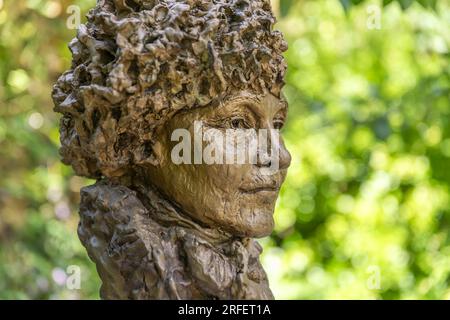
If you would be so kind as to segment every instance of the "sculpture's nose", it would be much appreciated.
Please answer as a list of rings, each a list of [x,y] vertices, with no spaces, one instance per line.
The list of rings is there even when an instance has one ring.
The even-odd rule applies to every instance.
[[[283,141],[280,141],[279,156],[279,166],[280,170],[285,169],[286,169],[290,166],[292,158],[290,153],[289,152],[286,148]]]
[[[259,153],[257,159],[257,167],[273,167],[273,161],[278,161],[277,169],[281,170],[286,169],[290,166],[291,162],[291,155],[285,146],[282,138],[279,131],[274,129],[270,130],[267,148],[268,154],[265,154],[263,150],[259,149]]]

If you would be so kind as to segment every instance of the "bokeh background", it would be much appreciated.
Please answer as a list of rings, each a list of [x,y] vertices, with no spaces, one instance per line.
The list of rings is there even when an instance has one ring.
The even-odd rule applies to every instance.
[[[290,103],[290,116],[283,133],[294,160],[275,211],[276,227],[272,237],[260,240],[265,249],[263,259],[276,299],[450,299],[450,122],[450,2],[431,0],[366,1],[356,0],[275,0],[273,4],[279,21],[276,27],[284,32],[290,47],[286,55],[289,66],[285,93]],[[70,64],[70,55],[67,45],[77,32],[66,25],[72,11],[66,11],[71,4],[81,7],[82,18],[95,0],[0,0],[0,299],[98,299],[99,279],[76,235],[79,189],[91,181],[74,176],[72,170],[59,162],[58,115],[52,111],[51,88],[57,78]],[[71,264],[81,267],[81,290],[69,290],[65,284]],[[381,14],[380,25],[376,25],[378,9]]]

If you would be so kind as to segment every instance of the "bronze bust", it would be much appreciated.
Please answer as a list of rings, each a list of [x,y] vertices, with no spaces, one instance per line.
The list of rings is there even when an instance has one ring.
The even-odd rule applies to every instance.
[[[71,69],[63,74],[54,87],[53,96],[56,111],[63,114],[60,125],[62,162],[72,166],[78,175],[96,179],[97,183],[81,190],[79,236],[91,259],[95,262],[102,281],[101,297],[105,299],[273,299],[265,273],[259,261],[261,247],[253,238],[268,236],[273,228],[273,212],[278,193],[290,163],[290,156],[280,137],[270,139],[271,150],[276,150],[278,166],[272,174],[263,174],[263,170],[272,164],[261,156],[254,162],[224,164],[199,162],[178,164],[173,159],[173,151],[178,142],[173,140],[173,132],[180,128],[192,134],[196,133],[196,122],[201,121],[205,127],[219,133],[229,129],[279,129],[285,121],[288,106],[281,94],[286,65],[281,54],[288,48],[280,32],[273,30],[274,19],[269,0],[98,0],[96,7],[89,12],[87,24],[80,27],[77,36],[70,44],[73,60]]]

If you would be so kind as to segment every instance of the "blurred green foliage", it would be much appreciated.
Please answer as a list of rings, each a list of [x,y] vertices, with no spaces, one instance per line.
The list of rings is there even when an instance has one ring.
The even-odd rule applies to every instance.
[[[273,0],[274,7],[280,17],[277,28],[283,31],[291,47],[286,55],[289,66],[285,94],[290,103],[290,117],[283,134],[294,159],[275,212],[276,228],[273,236],[262,240],[265,249],[263,260],[276,297],[282,299],[323,299],[366,298],[371,299],[450,298],[450,194],[450,102],[450,4],[446,1],[405,1]],[[0,0],[0,299],[61,299],[98,298],[99,281],[93,265],[88,258],[76,235],[79,188],[92,182],[73,176],[72,170],[58,162],[58,115],[52,112],[51,87],[60,73],[70,66],[70,54],[66,46],[76,32],[67,28],[68,6],[79,5],[83,15],[95,1],[17,0]],[[69,265],[81,266],[81,290],[68,290],[65,285]],[[373,4],[380,7],[380,28],[373,28],[374,15]]]
[[[79,188],[90,182],[73,176],[71,169],[61,164],[58,155],[59,138],[58,127],[58,115],[52,111],[53,105],[50,96],[52,85],[60,74],[69,67],[71,58],[67,45],[76,32],[66,27],[66,8],[71,4],[79,5],[84,13],[96,2],[89,1],[0,0],[0,282],[0,299],[61,299],[98,298],[99,281],[93,266],[77,238],[76,230],[78,219],[76,214]],[[70,265],[80,265],[82,278],[81,290],[67,290],[65,284],[65,273]]]

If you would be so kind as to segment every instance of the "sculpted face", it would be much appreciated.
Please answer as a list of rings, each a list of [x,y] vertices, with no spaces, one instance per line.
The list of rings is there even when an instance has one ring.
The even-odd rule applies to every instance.
[[[157,141],[153,147],[158,160],[158,165],[145,167],[145,178],[163,194],[177,204],[195,221],[205,226],[222,229],[236,236],[261,237],[269,235],[273,228],[273,212],[280,187],[284,180],[291,158],[280,136],[271,134],[270,129],[279,129],[283,126],[286,116],[286,103],[269,93],[264,96],[257,96],[247,92],[240,92],[239,94],[218,104],[213,104],[207,107],[184,111],[177,114],[157,133]],[[238,139],[246,137],[250,143],[261,141],[257,134],[261,128],[268,131],[267,143],[272,153],[266,160],[249,161],[248,156],[243,163],[238,161],[214,163],[207,159],[194,158],[195,148],[204,156],[214,149],[210,154],[216,156],[233,156],[239,151],[226,137],[226,131],[231,132]],[[180,129],[189,133],[191,140],[182,143],[192,144],[191,154],[184,154],[185,159],[193,160],[189,163],[176,164],[173,157],[173,149],[182,142],[179,136],[173,141],[173,133]],[[198,133],[198,125],[201,120],[203,133],[200,142],[193,140]],[[268,174],[268,169],[274,161],[273,155],[277,156],[277,167]],[[256,135],[249,135],[253,128]]]

